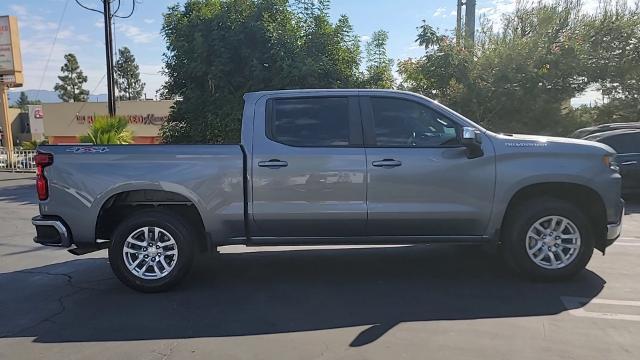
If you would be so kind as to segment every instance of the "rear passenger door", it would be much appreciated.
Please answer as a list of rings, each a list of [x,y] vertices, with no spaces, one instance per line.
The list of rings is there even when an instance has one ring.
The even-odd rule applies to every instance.
[[[308,237],[330,237],[361,236],[365,234],[366,216],[366,197],[365,180],[366,164],[364,150],[362,146],[362,127],[360,117],[358,98],[337,92],[331,92],[326,95],[309,97],[283,97],[266,99],[264,105],[266,121],[254,121],[252,172],[252,211],[254,224],[252,237],[285,237],[296,243]],[[256,115],[256,120],[263,117]]]
[[[483,235],[489,222],[494,193],[495,173],[495,160],[493,148],[485,137],[483,146],[484,156],[468,159],[465,147],[460,143],[458,135],[462,130],[463,125],[432,106],[409,96],[372,96],[362,98],[362,113],[365,132],[365,148],[367,157],[368,185],[367,195],[368,213],[368,235],[386,237],[459,237],[463,236],[478,237]]]

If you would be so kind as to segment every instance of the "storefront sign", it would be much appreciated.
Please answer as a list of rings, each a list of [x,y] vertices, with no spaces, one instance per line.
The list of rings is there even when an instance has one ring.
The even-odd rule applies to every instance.
[[[20,53],[18,31],[16,18],[12,16],[0,16],[0,75],[10,75],[15,76],[22,72],[22,66]]]
[[[126,118],[129,124],[144,125],[152,125],[159,126],[168,120],[168,115],[163,115],[147,114],[145,115],[118,115],[118,116]],[[93,115],[84,115],[76,114],[76,120],[78,124],[92,124],[94,120],[95,116]]]
[[[29,119],[29,129],[32,134],[44,134],[45,130],[44,129],[44,123],[43,119],[44,115],[41,105],[28,105]]]

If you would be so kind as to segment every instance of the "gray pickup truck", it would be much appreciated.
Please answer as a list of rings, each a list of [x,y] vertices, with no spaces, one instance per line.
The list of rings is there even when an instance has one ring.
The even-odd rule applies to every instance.
[[[483,244],[498,248],[512,268],[530,278],[557,279],[573,276],[586,266],[595,248],[602,252],[620,236],[624,204],[620,196],[621,180],[615,160],[615,152],[606,145],[582,140],[492,133],[451,110],[427,98],[407,92],[378,90],[289,90],[245,94],[240,145],[150,145],[40,146],[37,158],[37,185],[40,215],[32,219],[37,231],[36,243],[70,248],[75,255],[108,248],[111,267],[122,283],[144,292],[162,291],[178,283],[188,273],[195,255],[226,245],[314,245],[454,243]]]

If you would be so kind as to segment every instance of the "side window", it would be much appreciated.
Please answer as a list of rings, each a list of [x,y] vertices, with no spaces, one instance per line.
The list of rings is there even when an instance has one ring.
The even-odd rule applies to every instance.
[[[635,153],[640,153],[640,132],[636,133],[631,133],[623,134],[612,136],[602,139],[602,142],[612,147],[616,152],[620,154]]]
[[[293,146],[324,147],[349,145],[349,99],[345,97],[320,97],[316,98],[304,98],[278,99],[272,100],[269,121],[267,128],[267,136],[272,140],[284,144]]]
[[[371,97],[376,142],[376,146],[391,147],[431,147],[459,145],[457,134],[460,130],[459,125],[435,111],[423,105],[412,101],[394,98],[376,97]]]

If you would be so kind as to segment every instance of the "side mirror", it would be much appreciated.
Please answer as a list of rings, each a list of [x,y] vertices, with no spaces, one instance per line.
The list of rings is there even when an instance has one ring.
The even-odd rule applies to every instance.
[[[466,146],[467,152],[467,157],[470,159],[478,158],[484,155],[482,148],[482,137],[480,132],[476,129],[472,127],[463,127],[460,141],[462,145]]]

